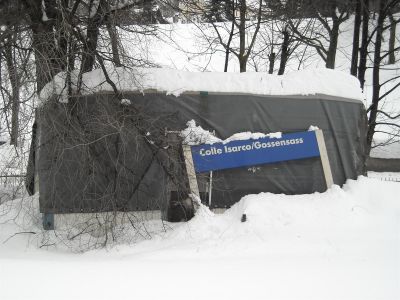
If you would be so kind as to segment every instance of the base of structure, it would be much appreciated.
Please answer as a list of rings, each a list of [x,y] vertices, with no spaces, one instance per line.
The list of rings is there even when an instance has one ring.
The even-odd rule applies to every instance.
[[[61,214],[43,213],[43,228],[46,230],[67,230],[73,228],[77,228],[83,231],[90,231],[92,235],[100,236],[112,227],[137,223],[140,223],[151,220],[161,220],[161,210],[153,210],[151,211],[114,212],[84,213],[71,213]],[[96,228],[96,231],[91,229]]]
[[[42,218],[43,228],[46,230],[54,230],[54,214],[50,213],[44,213]]]

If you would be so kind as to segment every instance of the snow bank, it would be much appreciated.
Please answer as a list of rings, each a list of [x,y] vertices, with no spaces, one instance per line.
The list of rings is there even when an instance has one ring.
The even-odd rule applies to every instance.
[[[240,93],[260,95],[315,95],[320,94],[358,100],[364,99],[357,79],[344,72],[327,69],[311,69],[294,72],[281,76],[258,72],[234,73],[212,72],[191,72],[168,69],[151,68],[147,69],[141,68],[130,70],[122,68],[116,68],[109,71],[109,76],[121,92],[138,91],[144,93],[150,91],[156,91],[177,96],[185,92],[195,92],[206,91],[210,93]],[[109,91],[114,91],[108,83],[101,69],[83,74],[82,94],[86,94]],[[55,76],[54,80],[46,85],[39,94],[42,102],[46,100],[53,94],[65,95],[67,90],[65,86],[65,73],[60,73]],[[75,71],[71,76],[74,84],[77,80],[77,73]]]
[[[222,240],[229,240],[246,235],[246,239],[250,238],[255,240],[259,239],[272,242],[269,246],[278,253],[283,252],[297,253],[304,251],[315,252],[317,243],[324,248],[324,240],[329,239],[336,247],[346,249],[348,241],[366,238],[365,233],[372,239],[381,238],[390,242],[400,242],[400,236],[396,236],[400,231],[400,225],[396,219],[400,214],[400,203],[397,199],[396,192],[400,186],[399,183],[381,181],[360,176],[357,181],[350,180],[341,188],[335,185],[326,192],[300,195],[291,195],[264,193],[247,195],[222,215],[216,215],[205,208],[189,222],[191,238],[196,239],[222,238]],[[187,239],[187,229],[183,226],[170,233],[176,239]],[[300,248],[282,247],[279,243],[298,244]],[[247,217],[247,221],[242,224],[240,220],[244,213]]]
[[[15,201],[9,213],[0,214],[0,263],[1,299],[49,299],[55,295],[60,299],[231,299],[294,299],[355,300],[374,299],[397,300],[400,295],[399,275],[400,265],[400,204],[398,197],[399,184],[360,177],[357,181],[349,180],[342,189],[336,185],[324,193],[290,196],[265,193],[247,196],[222,215],[216,215],[203,206],[191,222],[179,224],[163,224],[164,228],[171,228],[166,232],[161,230],[150,240],[131,245],[121,245],[112,249],[92,251],[81,255],[73,255],[62,251],[62,241],[58,243],[59,251],[45,251],[57,248],[51,235],[42,235],[39,230],[40,222],[33,217],[30,226],[18,227],[18,220],[29,219],[36,204],[27,208],[20,199]],[[247,222],[240,222],[242,214],[247,214]],[[39,243],[51,246],[37,249]],[[66,282],[70,282],[70,288],[65,289]],[[31,198],[31,202],[37,202],[37,198]],[[23,233],[10,237],[15,232]],[[50,271],[53,276],[44,276]],[[41,288],[45,282],[45,291]]]

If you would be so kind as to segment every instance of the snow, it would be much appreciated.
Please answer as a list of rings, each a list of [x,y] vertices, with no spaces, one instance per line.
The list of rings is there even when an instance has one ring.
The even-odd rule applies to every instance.
[[[400,142],[396,141],[395,141],[391,143],[387,143],[387,140],[379,139],[375,139],[375,144],[379,145],[378,146],[374,148],[371,149],[371,153],[370,156],[372,157],[389,159],[390,158],[400,158]]]
[[[319,127],[312,125],[311,124],[308,130],[309,131],[315,131],[319,130]]]
[[[41,10],[42,8],[42,21],[44,22],[49,21],[49,19],[46,13],[46,5],[44,0],[42,0],[41,7],[42,5]]]
[[[127,106],[131,105],[131,101],[128,99],[121,99],[121,104]]]
[[[132,245],[118,244],[111,248],[74,254],[64,247],[62,242],[42,233],[36,220],[39,214],[25,203],[35,203],[37,197],[6,202],[8,206],[8,214],[0,213],[0,277],[1,299],[63,299],[274,299],[292,299],[357,300],[374,299],[397,300],[400,295],[400,204],[398,200],[399,184],[361,177],[357,181],[349,180],[342,189],[335,185],[328,192],[293,196],[264,193],[256,195],[249,195],[223,214],[217,215],[202,206],[191,222],[176,224],[164,224],[169,229],[165,231],[160,223],[158,234],[153,234],[153,238]],[[37,248],[42,244],[51,244],[57,240],[57,246]],[[246,222],[240,222],[243,213],[248,217]],[[21,231],[36,233],[11,235]],[[22,220],[31,225],[21,227]],[[156,228],[149,223],[144,223],[151,228]]]
[[[281,138],[283,133],[279,132],[271,133],[266,134],[262,133],[245,132],[237,133],[228,138],[224,140],[219,139],[212,133],[204,129],[200,126],[196,126],[195,120],[191,120],[187,122],[187,127],[179,133],[183,140],[183,144],[189,145],[212,144],[217,143],[221,143],[225,144],[233,141],[254,139],[258,139],[267,137],[272,138]]]
[[[107,73],[121,92],[138,91],[144,93],[148,91],[156,91],[177,96],[185,92],[196,92],[205,91],[211,93],[242,93],[258,95],[316,95],[321,94],[357,100],[361,101],[363,96],[357,79],[344,72],[326,69],[308,69],[279,76],[261,72],[232,73],[214,72],[191,72],[159,68],[138,68],[133,71],[121,67],[110,69]],[[111,86],[107,83],[102,70],[98,69],[83,75],[83,86],[82,93],[87,94],[108,91],[113,91]],[[60,73],[55,76],[54,80],[46,85],[40,93],[40,98],[43,103],[53,95],[62,95],[66,93],[65,84],[65,73]],[[71,76],[74,83],[77,79],[77,70]]]
[[[387,181],[391,181],[400,182],[400,173],[398,172],[380,172],[368,171],[368,177]]]
[[[183,144],[189,145],[210,144],[217,143],[221,142],[221,139],[217,138],[214,134],[206,130],[205,130],[200,126],[196,126],[195,120],[191,120],[186,123],[187,127],[183,130],[180,133],[180,135],[183,139]]]

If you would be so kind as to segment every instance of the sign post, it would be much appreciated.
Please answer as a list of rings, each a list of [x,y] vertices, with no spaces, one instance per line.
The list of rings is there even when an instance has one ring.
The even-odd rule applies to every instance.
[[[205,144],[193,146],[184,145],[183,150],[189,182],[190,192],[199,198],[199,191],[197,183],[196,173],[211,172],[217,170],[221,170],[242,167],[247,167],[278,162],[302,159],[316,157],[320,157],[327,189],[334,184],[324,138],[322,130],[283,134],[279,137],[265,137],[257,139],[240,140],[223,143]]]
[[[328,190],[334,183],[329,160],[329,159],[323,134],[322,130],[319,129],[315,131],[315,133],[316,137],[320,154],[320,157],[324,174],[326,185]]]
[[[197,180],[194,164],[192,155],[191,146],[187,145],[183,145],[183,154],[184,156],[186,169],[188,177],[190,192],[192,196],[196,201],[200,199],[200,195]]]

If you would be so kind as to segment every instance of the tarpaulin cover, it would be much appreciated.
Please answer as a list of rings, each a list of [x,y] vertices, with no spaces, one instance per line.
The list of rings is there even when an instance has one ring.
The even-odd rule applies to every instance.
[[[193,119],[206,130],[214,131],[217,137],[224,139],[236,133],[245,131],[269,133],[279,131],[285,133],[305,131],[313,124],[323,130],[335,184],[341,185],[349,178],[354,179],[365,172],[365,145],[366,123],[364,106],[360,101],[320,95],[312,96],[265,96],[230,94],[186,93],[177,97],[160,93],[139,94],[134,92],[123,95],[132,102],[123,104],[111,94],[96,94],[80,97],[66,104],[60,103],[54,99],[48,102],[41,108],[38,119],[38,131],[36,145],[36,169],[39,178],[40,208],[42,212],[62,213],[73,212],[95,212],[115,210],[133,211],[162,209],[168,201],[170,193],[168,189],[168,168],[154,145],[165,129],[175,131],[185,129],[187,121]],[[211,207],[229,207],[246,194],[265,192],[295,194],[321,192],[326,189],[320,158],[311,158],[214,172]],[[169,145],[164,141],[164,149]]]

